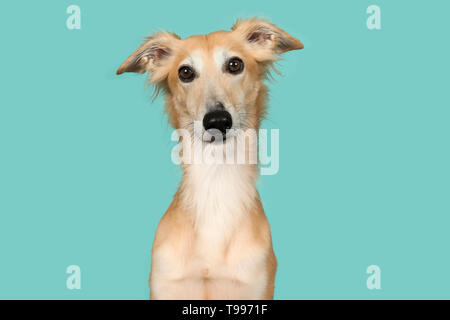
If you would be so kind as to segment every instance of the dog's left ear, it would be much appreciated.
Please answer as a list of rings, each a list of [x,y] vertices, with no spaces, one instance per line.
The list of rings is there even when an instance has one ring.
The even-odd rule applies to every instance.
[[[233,33],[236,33],[249,46],[256,59],[261,62],[268,61],[273,61],[277,59],[277,56],[287,51],[303,49],[303,45],[300,41],[283,30],[264,20],[256,18],[253,18],[241,21],[237,21],[235,25],[232,28]]]

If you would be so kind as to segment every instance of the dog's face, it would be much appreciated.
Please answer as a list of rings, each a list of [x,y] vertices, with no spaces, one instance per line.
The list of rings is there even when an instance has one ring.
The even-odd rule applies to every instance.
[[[263,82],[272,63],[278,59],[278,55],[286,51],[304,48],[302,43],[282,30],[267,22],[255,18],[236,23],[231,32],[220,31],[206,35],[195,36],[182,40],[172,33],[159,33],[151,37],[126,60],[118,70],[118,74],[126,72],[150,73],[149,81],[167,92],[167,103],[170,119],[175,128],[191,128],[196,120],[202,123],[205,130],[216,129],[225,136],[228,129],[238,129],[257,128],[265,111],[264,101],[266,92]]]

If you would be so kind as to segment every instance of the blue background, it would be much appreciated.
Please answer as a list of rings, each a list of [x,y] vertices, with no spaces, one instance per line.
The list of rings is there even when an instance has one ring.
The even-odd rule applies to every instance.
[[[450,3],[443,1],[224,1],[73,1],[2,1],[0,5],[1,53],[0,136],[0,298],[113,299],[147,299],[149,294],[148,281],[151,247],[157,223],[169,204],[180,180],[180,170],[170,162],[170,128],[163,113],[163,98],[152,103],[142,75],[114,76],[118,66],[153,31],[164,29],[186,36],[230,28],[237,17],[264,16],[303,41],[306,49],[286,54],[279,67],[283,74],[272,83],[270,116],[263,127],[280,129],[280,171],[278,175],[262,177],[258,185],[271,224],[275,249],[279,262],[276,286],[276,299],[339,299],[450,298],[450,236],[449,65],[450,47],[448,39]],[[382,30],[371,31],[366,28],[366,9],[371,3],[381,6]],[[369,291],[366,286],[366,268],[373,263],[381,267],[381,291]],[[66,266],[79,265],[82,271],[82,290],[66,289]],[[81,6],[82,30],[68,30],[66,9],[71,3]]]

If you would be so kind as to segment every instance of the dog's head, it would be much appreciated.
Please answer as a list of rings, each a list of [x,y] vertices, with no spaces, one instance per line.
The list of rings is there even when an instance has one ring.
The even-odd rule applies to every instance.
[[[243,129],[259,127],[261,117],[264,115],[266,91],[264,81],[270,68],[282,53],[303,48],[302,43],[284,31],[265,21],[255,18],[237,22],[230,31],[220,31],[205,35],[193,36],[183,40],[175,34],[163,32],[150,37],[117,69],[117,75],[125,72],[150,73],[149,81],[166,92],[167,108],[172,125],[177,129],[192,127],[195,121],[201,122],[205,130],[216,129],[225,134],[228,129]]]

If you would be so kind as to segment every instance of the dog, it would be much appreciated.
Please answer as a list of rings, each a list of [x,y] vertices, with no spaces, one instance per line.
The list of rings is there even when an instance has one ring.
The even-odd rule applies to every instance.
[[[183,178],[171,204],[159,223],[153,245],[149,283],[151,300],[271,300],[274,296],[274,286],[277,262],[273,249],[270,228],[255,184],[258,176],[258,165],[253,163],[233,164],[182,163]],[[159,32],[149,37],[117,70],[118,75],[126,72],[149,73],[149,82],[164,93],[169,122],[176,129],[186,129],[192,132],[195,123],[199,123],[204,135],[210,132],[210,138],[192,138],[203,146],[217,148],[219,140],[228,149],[234,136],[228,133],[233,130],[258,130],[265,114],[268,92],[265,81],[274,65],[282,53],[303,48],[303,44],[288,33],[265,20],[256,18],[237,21],[230,31],[219,31],[204,35],[197,35],[182,39],[174,33]],[[249,142],[244,144],[246,152],[257,147]]]

